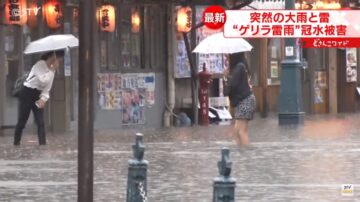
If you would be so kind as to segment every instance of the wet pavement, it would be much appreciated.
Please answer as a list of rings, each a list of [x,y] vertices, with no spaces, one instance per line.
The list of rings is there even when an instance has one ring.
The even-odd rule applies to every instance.
[[[360,193],[357,189],[360,185],[359,161],[360,153],[360,115],[356,114],[333,116],[307,116],[304,127],[278,127],[276,115],[264,119],[257,117],[250,124],[250,135],[252,142],[252,149],[241,150],[233,143],[230,132],[233,125],[183,128],[111,131],[97,131],[95,136],[94,163],[94,201],[100,202],[126,201],[127,161],[132,156],[131,147],[136,132],[144,132],[146,147],[145,159],[150,162],[148,170],[148,197],[150,202],[212,202],[213,180],[218,174],[216,163],[220,158],[220,149],[227,146],[231,151],[230,156],[233,162],[232,176],[237,178],[236,201],[291,202],[319,202],[360,201]],[[77,201],[77,135],[71,133],[62,135],[58,134],[48,134],[49,145],[42,147],[37,146],[37,135],[26,133],[19,148],[12,146],[12,135],[0,135],[0,201],[9,202],[37,201],[42,202],[65,202]],[[350,184],[355,185],[354,196],[341,196],[341,184]]]

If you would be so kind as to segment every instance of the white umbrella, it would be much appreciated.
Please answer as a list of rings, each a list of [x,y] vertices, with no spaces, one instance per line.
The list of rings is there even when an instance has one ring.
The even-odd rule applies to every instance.
[[[217,54],[221,53],[226,54],[230,54],[240,52],[244,52],[251,51],[252,47],[247,41],[242,38],[225,38],[222,32],[214,34],[213,34],[201,41],[193,51],[193,52],[207,54]]]
[[[79,43],[79,40],[74,36],[70,34],[60,34],[58,35],[52,35],[39,39],[28,44],[26,48],[25,49],[24,54],[28,54],[45,52],[49,51],[58,50],[75,47],[78,47]]]

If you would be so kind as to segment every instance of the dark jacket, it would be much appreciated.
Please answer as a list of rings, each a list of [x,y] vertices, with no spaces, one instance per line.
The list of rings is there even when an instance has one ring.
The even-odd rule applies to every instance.
[[[227,90],[230,101],[231,106],[236,107],[240,102],[241,101],[247,97],[252,94],[252,92],[248,82],[248,73],[244,63],[238,63],[231,71],[227,86]]]

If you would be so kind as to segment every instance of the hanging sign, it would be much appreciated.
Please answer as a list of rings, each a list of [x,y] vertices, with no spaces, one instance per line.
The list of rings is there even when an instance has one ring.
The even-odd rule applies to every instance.
[[[27,18],[26,11],[27,5],[26,0],[6,0],[5,9],[5,23],[8,24],[12,24],[23,25],[27,22]],[[25,14],[21,13],[25,10]]]
[[[62,3],[55,0],[49,0],[48,2],[44,4],[44,8],[43,10],[46,21],[49,28],[54,29],[60,28],[62,25],[63,19],[62,8]]]
[[[177,30],[180,32],[188,32],[191,30],[192,24],[192,9],[189,7],[180,7],[177,12]]]
[[[101,31],[112,32],[115,30],[115,10],[114,6],[110,5],[102,5],[98,10],[98,21],[100,28]]]

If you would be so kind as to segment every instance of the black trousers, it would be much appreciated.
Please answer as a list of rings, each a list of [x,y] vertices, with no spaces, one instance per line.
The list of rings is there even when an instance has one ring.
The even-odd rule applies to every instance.
[[[19,108],[18,121],[15,129],[14,140],[14,145],[19,145],[20,143],[23,130],[24,129],[29,117],[31,111],[33,112],[36,124],[37,123],[39,144],[41,145],[45,145],[46,143],[46,136],[44,118],[44,111],[43,109],[39,109],[35,104],[35,103],[39,98],[39,96],[41,92],[39,90],[26,87],[24,87],[21,92],[19,96]]]

